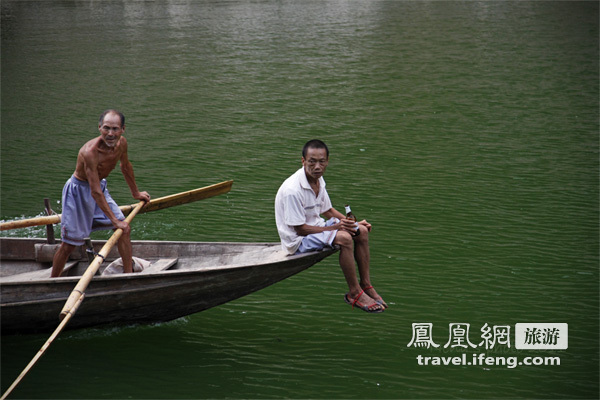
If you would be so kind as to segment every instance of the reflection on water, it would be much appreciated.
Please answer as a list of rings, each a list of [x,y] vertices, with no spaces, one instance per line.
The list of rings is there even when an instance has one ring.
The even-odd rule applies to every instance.
[[[97,134],[96,117],[107,107],[121,108],[127,116],[126,134],[139,187],[157,197],[232,179],[236,182],[229,194],[135,218],[134,239],[218,241],[278,241],[273,214],[274,195],[282,181],[300,166],[301,147],[307,139],[322,138],[332,150],[326,180],[335,207],[350,202],[356,215],[374,224],[371,240],[374,283],[392,307],[378,317],[351,310],[343,301],[345,286],[335,255],[303,273],[253,295],[185,319],[159,325],[68,332],[61,336],[15,394],[27,398],[295,398],[598,397],[598,4],[593,2],[255,2],[227,1],[83,2],[3,1],[2,6],[2,79],[1,216],[4,221],[39,215],[46,196],[58,212],[61,188],[73,171],[78,147]],[[433,322],[436,343],[446,343],[449,322],[471,323],[471,342],[478,341],[482,325],[512,325],[521,322],[568,322],[571,347],[560,353],[561,367],[486,368],[418,367],[415,356],[437,354],[408,347],[413,322]],[[47,338],[40,336],[3,337],[1,388],[5,389]],[[109,179],[111,193],[120,204],[132,203],[127,185],[117,170]],[[43,236],[43,227],[3,233],[20,236]],[[504,349],[491,355],[537,356]],[[67,373],[78,385],[55,385]]]

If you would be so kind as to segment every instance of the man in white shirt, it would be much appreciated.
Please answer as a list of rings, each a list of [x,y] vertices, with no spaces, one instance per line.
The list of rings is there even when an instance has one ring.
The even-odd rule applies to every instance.
[[[328,165],[329,151],[325,143],[319,140],[311,140],[304,145],[302,156],[302,167],[286,180],[279,189],[275,201],[275,212],[277,228],[283,247],[290,254],[321,250],[326,247],[340,246],[339,261],[350,291],[345,295],[345,302],[371,313],[380,313],[388,306],[374,289],[370,281],[370,255],[368,237],[372,226],[365,220],[356,223],[352,220],[346,219],[345,215],[333,208],[325,186],[323,176]],[[358,266],[358,277],[356,272],[355,261]],[[328,219],[323,219],[321,215]]]

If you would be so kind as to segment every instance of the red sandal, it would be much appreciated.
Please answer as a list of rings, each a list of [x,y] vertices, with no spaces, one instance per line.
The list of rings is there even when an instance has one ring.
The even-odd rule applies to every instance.
[[[344,299],[346,303],[352,305],[353,309],[355,305],[362,310],[369,313],[380,313],[384,311],[384,309],[382,305],[378,303],[373,305],[369,306],[358,301],[358,300],[364,292],[364,290],[362,290],[352,301],[349,297],[348,294],[345,294]],[[373,307],[377,307],[378,305],[380,308],[373,309]]]
[[[375,302],[383,307],[384,307],[384,309],[388,307],[387,303],[385,302],[381,296],[379,296],[379,299],[377,299],[373,298],[373,299]],[[373,285],[368,287],[364,288],[365,291],[370,289],[374,289]]]

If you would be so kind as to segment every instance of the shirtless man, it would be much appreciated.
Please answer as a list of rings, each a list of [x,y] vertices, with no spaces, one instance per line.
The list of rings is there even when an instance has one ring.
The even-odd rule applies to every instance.
[[[138,190],[135,180],[133,167],[127,156],[127,141],[122,135],[125,130],[125,117],[117,110],[107,110],[101,116],[99,122],[100,136],[89,141],[79,150],[75,172],[63,187],[62,200],[63,208],[61,226],[62,244],[54,256],[51,277],[59,277],[69,256],[76,247],[84,244],[84,240],[92,231],[104,229],[122,229],[123,233],[118,242],[118,250],[123,260],[124,272],[129,273],[133,272],[130,236],[130,227],[121,211],[108,192],[105,179],[116,166],[117,162],[120,162],[121,171],[131,191],[133,198],[147,202],[151,199],[149,194]]]

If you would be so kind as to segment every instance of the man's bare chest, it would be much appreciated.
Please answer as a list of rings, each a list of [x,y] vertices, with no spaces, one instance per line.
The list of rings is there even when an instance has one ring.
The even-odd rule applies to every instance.
[[[98,162],[97,167],[99,174],[107,176],[115,167],[119,159],[118,154],[110,154],[98,153]]]

